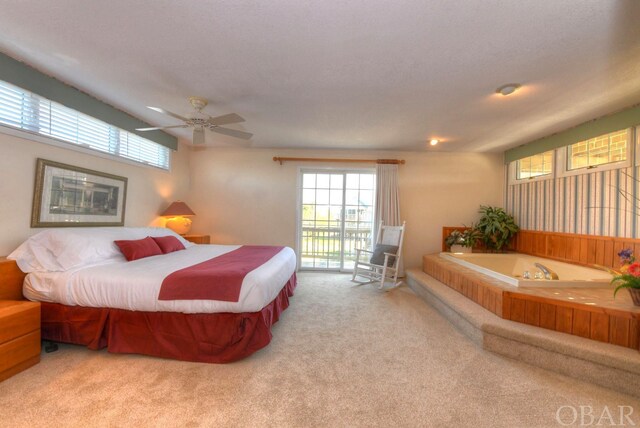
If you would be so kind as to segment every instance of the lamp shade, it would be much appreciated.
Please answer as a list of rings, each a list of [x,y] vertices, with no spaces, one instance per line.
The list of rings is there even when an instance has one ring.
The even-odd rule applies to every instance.
[[[166,217],[183,216],[194,216],[195,214],[188,206],[187,204],[181,201],[177,201],[170,204],[167,208],[161,215]]]

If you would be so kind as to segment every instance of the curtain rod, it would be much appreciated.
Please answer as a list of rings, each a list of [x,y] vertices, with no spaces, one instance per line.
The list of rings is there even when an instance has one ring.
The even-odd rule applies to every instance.
[[[356,159],[334,158],[309,158],[287,157],[273,157],[273,161],[279,162],[281,166],[284,162],[291,161],[314,162],[332,162],[355,163],[365,163],[388,164],[405,164],[406,162],[403,158],[402,160],[394,159]]]

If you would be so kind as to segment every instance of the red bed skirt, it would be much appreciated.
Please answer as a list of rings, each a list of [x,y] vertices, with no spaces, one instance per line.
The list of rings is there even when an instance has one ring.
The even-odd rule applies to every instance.
[[[105,308],[91,308],[42,302],[42,339],[65,343],[79,344],[95,350],[105,348],[114,353],[132,353],[188,361],[215,363],[227,363],[246,357],[266,346],[272,338],[271,326],[279,320],[280,315],[289,305],[289,300],[296,286],[295,272],[275,299],[261,310],[253,313],[233,313],[189,314],[169,312],[144,312]]]

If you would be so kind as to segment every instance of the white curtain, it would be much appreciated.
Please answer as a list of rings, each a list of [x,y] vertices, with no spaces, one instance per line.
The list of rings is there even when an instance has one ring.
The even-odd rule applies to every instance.
[[[383,221],[385,225],[401,225],[398,186],[398,164],[377,164],[376,169],[376,228],[380,221]]]
[[[383,221],[385,225],[393,226],[402,224],[400,213],[400,209],[398,185],[398,164],[377,164],[376,169],[376,202],[375,225],[375,233],[377,233],[379,222]],[[399,266],[399,273],[403,276],[403,266],[401,262]]]

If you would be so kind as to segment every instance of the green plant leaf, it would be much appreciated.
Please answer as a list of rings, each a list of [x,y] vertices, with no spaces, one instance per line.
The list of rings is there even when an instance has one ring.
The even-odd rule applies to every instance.
[[[501,208],[481,205],[479,211],[481,217],[474,228],[479,234],[482,241],[489,250],[500,250],[507,245],[515,234],[519,231],[519,227],[517,226],[513,217],[508,214]]]
[[[627,288],[637,288],[628,283],[624,283],[616,287],[614,291],[614,297],[615,297],[617,293],[620,289]]]

